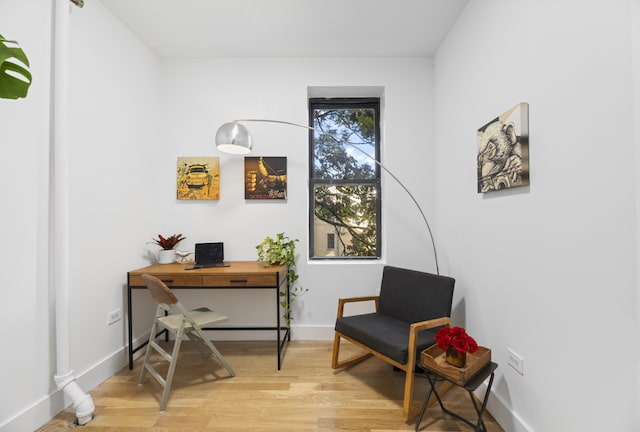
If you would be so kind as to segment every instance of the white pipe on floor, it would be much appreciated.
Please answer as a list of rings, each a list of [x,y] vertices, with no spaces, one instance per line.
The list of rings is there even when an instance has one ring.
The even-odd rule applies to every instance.
[[[53,134],[52,155],[53,159],[52,178],[53,182],[52,211],[53,219],[51,240],[53,245],[51,263],[56,301],[56,348],[57,372],[54,377],[58,390],[63,391],[64,395],[70,398],[76,411],[77,423],[83,425],[91,421],[95,407],[92,398],[81,390],[70,368],[70,359],[69,286],[70,282],[69,271],[69,190],[70,184],[68,175],[69,165],[69,116],[68,109],[69,87],[68,83],[69,71],[69,22],[70,4],[68,0],[55,0],[53,73],[54,77],[53,108]]]

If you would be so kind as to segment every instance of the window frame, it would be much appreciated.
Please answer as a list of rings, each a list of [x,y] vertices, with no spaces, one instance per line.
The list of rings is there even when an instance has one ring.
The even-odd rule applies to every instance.
[[[314,110],[319,109],[332,109],[351,108],[358,109],[362,108],[373,109],[375,118],[375,159],[374,168],[375,176],[371,179],[323,179],[315,178],[315,152],[314,129],[310,130],[308,135],[309,163],[309,179],[308,186],[309,196],[308,209],[309,225],[308,229],[309,237],[309,248],[308,253],[309,259],[313,261],[328,260],[343,260],[347,261],[362,260],[380,260],[382,256],[382,196],[380,159],[381,149],[381,120],[380,113],[381,97],[357,97],[355,98],[308,98],[308,120],[310,128],[314,128]],[[315,187],[320,186],[333,186],[347,185],[361,185],[373,187],[376,195],[375,214],[376,232],[376,251],[375,256],[315,256]],[[336,247],[339,251],[338,239],[336,239]]]

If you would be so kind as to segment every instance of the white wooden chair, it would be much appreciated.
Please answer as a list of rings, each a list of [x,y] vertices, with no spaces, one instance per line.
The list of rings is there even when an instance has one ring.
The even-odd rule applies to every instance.
[[[206,308],[202,308],[189,311],[184,306],[167,286],[160,279],[145,273],[142,278],[154,299],[158,304],[139,381],[140,386],[144,383],[145,375],[147,370],[164,389],[160,405],[160,412],[165,411],[182,340],[184,334],[192,341],[205,357],[215,356],[226,369],[232,377],[236,374],[217,349],[203,332],[201,328],[226,321],[226,316]],[[164,327],[175,335],[175,341],[172,353],[168,353],[155,342],[158,326]],[[164,379],[149,362],[152,350],[158,352],[169,364],[169,368]]]

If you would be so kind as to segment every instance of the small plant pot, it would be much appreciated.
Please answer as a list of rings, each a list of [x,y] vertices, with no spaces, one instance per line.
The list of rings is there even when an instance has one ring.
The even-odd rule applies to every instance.
[[[467,353],[460,353],[454,348],[451,347],[446,350],[445,358],[447,363],[453,366],[461,368],[465,366],[467,358]]]
[[[161,264],[170,264],[175,262],[176,260],[176,255],[175,250],[160,250],[158,253],[158,263]]]

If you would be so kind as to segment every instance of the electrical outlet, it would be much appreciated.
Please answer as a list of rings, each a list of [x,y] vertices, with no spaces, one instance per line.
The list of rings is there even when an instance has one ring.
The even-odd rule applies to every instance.
[[[509,348],[507,349],[508,353],[508,364],[521,375],[524,375],[524,359]]]
[[[109,313],[108,312],[106,319],[107,325],[110,325],[120,320],[121,318],[121,309],[117,309],[113,311]]]

